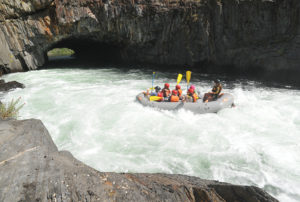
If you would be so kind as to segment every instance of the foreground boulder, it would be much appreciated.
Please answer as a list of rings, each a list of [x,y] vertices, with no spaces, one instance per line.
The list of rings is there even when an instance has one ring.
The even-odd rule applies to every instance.
[[[108,172],[100,172],[88,166],[77,160],[67,151],[59,151],[41,121],[32,119],[21,121],[12,120],[8,121],[0,121],[0,201],[25,201],[120,201],[217,201],[241,201],[245,202],[250,201],[278,201],[262,190],[253,186],[238,186],[215,181],[203,180],[199,178],[180,175],[156,174],[106,173]]]

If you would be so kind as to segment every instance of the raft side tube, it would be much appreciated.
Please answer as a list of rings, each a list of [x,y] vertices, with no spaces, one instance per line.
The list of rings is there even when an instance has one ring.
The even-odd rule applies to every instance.
[[[138,102],[139,102],[144,106],[166,110],[172,110],[185,109],[191,111],[195,113],[203,114],[204,113],[215,113],[225,108],[231,108],[234,102],[234,99],[232,95],[228,93],[225,93],[221,96],[215,101],[207,102],[202,102],[202,99],[198,99],[196,103],[190,102],[164,102],[150,101],[148,96],[147,96],[142,93],[141,93],[136,96]]]

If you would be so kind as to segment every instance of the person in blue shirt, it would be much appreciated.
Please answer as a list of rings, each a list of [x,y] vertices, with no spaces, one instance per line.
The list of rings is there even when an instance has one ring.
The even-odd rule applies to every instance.
[[[159,86],[157,86],[153,89],[155,89],[155,91],[150,93],[150,96],[158,96],[158,94],[161,89]]]
[[[143,92],[143,94],[149,96],[149,95],[152,96],[158,96],[159,91],[160,93],[161,88],[158,86],[157,85],[154,89],[156,90],[153,92],[149,92],[149,89],[147,89],[147,92]]]

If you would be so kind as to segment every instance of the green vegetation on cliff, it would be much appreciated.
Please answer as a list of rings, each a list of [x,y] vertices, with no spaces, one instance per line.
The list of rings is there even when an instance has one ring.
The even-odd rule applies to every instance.
[[[74,54],[75,52],[73,50],[66,48],[56,48],[51,50],[47,53],[48,57],[59,56],[70,56]]]

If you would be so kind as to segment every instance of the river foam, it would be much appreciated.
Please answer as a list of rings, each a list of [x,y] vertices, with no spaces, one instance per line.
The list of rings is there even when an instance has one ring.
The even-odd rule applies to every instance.
[[[5,97],[5,102],[21,96],[22,101],[26,103],[20,113],[20,118],[34,118],[41,119],[46,126],[60,150],[69,150],[76,158],[101,171],[128,172],[150,172],[177,173],[195,176],[238,184],[255,185],[264,189],[281,201],[300,201],[300,91],[262,86],[250,81],[244,81],[224,82],[224,91],[234,94],[237,107],[230,109],[225,109],[216,114],[209,114],[197,115],[185,110],[173,111],[161,111],[141,106],[134,98],[140,92],[151,86],[152,73],[134,69],[101,68],[103,69],[53,69],[11,74],[4,76],[5,81],[16,80],[25,84],[26,88],[9,92]],[[200,75],[192,75],[192,81],[201,92],[210,91],[211,83]],[[170,81],[173,87],[176,83],[176,73],[165,74],[158,72],[159,77],[154,84],[162,86],[164,82]]]

